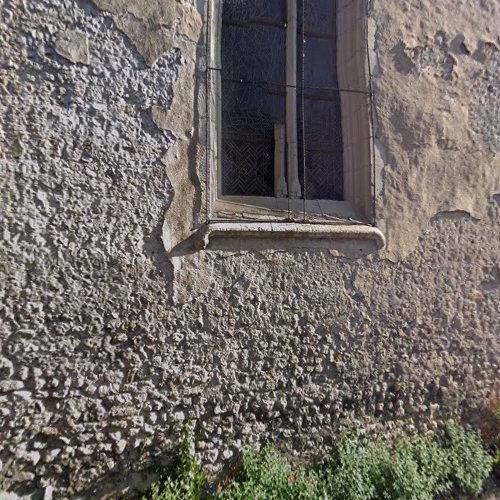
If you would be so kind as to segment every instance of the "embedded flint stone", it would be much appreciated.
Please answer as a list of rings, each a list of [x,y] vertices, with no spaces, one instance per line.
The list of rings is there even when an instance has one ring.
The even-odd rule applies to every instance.
[[[81,64],[88,65],[90,62],[88,38],[87,34],[80,31],[70,30],[60,33],[55,44],[55,49],[58,54],[74,64]]]

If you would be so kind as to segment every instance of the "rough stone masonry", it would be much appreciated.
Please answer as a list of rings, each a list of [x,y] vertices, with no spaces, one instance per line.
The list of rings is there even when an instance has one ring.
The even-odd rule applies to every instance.
[[[368,9],[375,92],[379,228],[384,228],[388,246],[378,253],[358,258],[325,249],[291,248],[190,251],[172,256],[164,249],[186,239],[194,229],[202,185],[197,165],[200,128],[198,76],[204,55],[205,1],[199,0],[0,0],[0,164],[1,178],[0,307],[0,489],[16,494],[94,497],[139,485],[142,462],[168,455],[186,421],[194,423],[199,456],[212,474],[244,448],[271,440],[290,455],[313,457],[329,451],[337,432],[355,427],[391,437],[404,430],[432,431],[448,418],[470,420],[499,384],[500,229],[500,3],[490,0],[369,0]]]

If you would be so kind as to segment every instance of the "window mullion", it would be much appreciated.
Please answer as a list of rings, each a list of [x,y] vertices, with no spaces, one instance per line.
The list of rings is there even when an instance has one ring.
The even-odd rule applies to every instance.
[[[298,164],[298,141],[297,118],[297,0],[287,0],[287,19],[286,42],[286,121],[287,155],[288,163],[287,167],[288,177],[288,192],[290,198],[301,198],[301,188],[299,179]]]

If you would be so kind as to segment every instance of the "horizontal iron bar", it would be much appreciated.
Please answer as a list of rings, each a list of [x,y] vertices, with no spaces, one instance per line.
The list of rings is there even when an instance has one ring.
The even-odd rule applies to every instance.
[[[269,19],[261,18],[252,18],[246,21],[224,18],[222,20],[222,24],[228,26],[244,28],[257,25],[270,27],[282,30],[286,30],[287,26],[286,22],[281,22]],[[307,38],[314,38],[334,40],[337,38],[336,33],[324,33],[307,30],[303,33],[302,29],[298,29],[297,31],[301,36],[303,35]]]
[[[302,87],[298,85],[294,86],[280,83],[272,82],[259,81],[240,79],[234,79],[222,78],[222,82],[226,82],[244,84],[272,87],[273,86],[277,87],[302,89]],[[306,90],[321,90],[330,91],[347,92],[363,94],[371,96],[372,95],[370,91],[354,89],[349,89],[338,87],[331,87],[313,86],[307,85],[303,88]],[[207,67],[207,70],[221,72],[222,68]]]

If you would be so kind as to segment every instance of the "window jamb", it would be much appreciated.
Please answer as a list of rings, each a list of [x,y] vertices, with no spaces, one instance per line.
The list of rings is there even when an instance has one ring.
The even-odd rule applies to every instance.
[[[341,90],[354,90],[353,92],[341,91],[341,112],[343,147],[344,193],[346,201],[331,205],[334,211],[322,215],[373,222],[373,183],[371,151],[373,146],[372,141],[372,127],[370,118],[369,73],[366,42],[366,21],[365,3],[361,0],[337,0],[337,26],[338,32],[337,55],[339,86]],[[255,197],[230,197],[222,195],[221,176],[221,63],[222,0],[208,0],[207,111],[207,152],[209,156],[207,177],[207,221],[217,219],[216,212],[229,200],[235,205],[235,212],[244,213],[246,205],[262,206],[255,201]],[[307,200],[321,203],[329,200]]]

